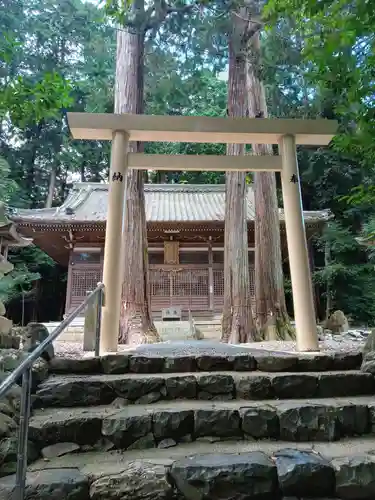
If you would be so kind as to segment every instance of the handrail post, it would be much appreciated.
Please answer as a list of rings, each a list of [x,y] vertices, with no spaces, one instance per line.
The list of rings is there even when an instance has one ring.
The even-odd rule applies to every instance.
[[[24,373],[22,377],[22,388],[20,410],[19,432],[18,437],[17,463],[16,476],[16,491],[15,500],[24,500],[25,496],[26,484],[28,445],[28,433],[31,403],[32,366],[30,366]]]
[[[98,293],[98,295],[96,303],[96,313],[95,336],[95,357],[98,357],[100,353],[100,345],[101,325],[102,311],[102,307],[104,303],[104,288],[101,288]],[[98,287],[100,284],[102,283],[98,283]]]
[[[97,294],[95,297],[91,297],[91,300],[87,304],[84,315],[84,320],[83,351],[93,351],[95,348],[95,335],[96,327],[95,323],[96,319],[96,310]],[[92,290],[86,292],[86,298],[91,294]]]

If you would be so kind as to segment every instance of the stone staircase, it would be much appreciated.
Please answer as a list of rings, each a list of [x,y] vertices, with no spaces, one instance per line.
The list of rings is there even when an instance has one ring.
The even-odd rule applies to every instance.
[[[215,348],[204,342],[141,346],[126,354],[108,355],[98,358],[72,359],[55,358],[50,366],[50,377],[40,385],[34,397],[28,436],[44,457],[30,465],[28,476],[30,498],[62,500],[171,500],[294,500],[308,498],[374,499],[375,493],[375,383],[373,375],[360,371],[362,356],[357,353],[299,355],[219,345]],[[10,498],[14,476],[0,480],[0,498]]]

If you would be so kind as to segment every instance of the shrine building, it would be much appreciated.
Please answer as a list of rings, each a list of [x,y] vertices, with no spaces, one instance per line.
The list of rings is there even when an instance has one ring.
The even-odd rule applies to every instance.
[[[150,303],[154,319],[159,319],[163,309],[173,307],[181,308],[183,316],[191,312],[197,315],[221,312],[223,306],[224,284],[224,245],[225,185],[145,184],[145,196],[148,242],[150,289]],[[87,292],[95,289],[102,276],[108,197],[108,185],[103,183],[75,183],[64,203],[58,208],[28,209],[14,209],[12,218],[24,236],[32,238],[34,243],[58,263],[67,267],[68,274],[65,312],[69,313],[84,300]],[[254,197],[252,187],[247,188],[247,206],[250,290],[254,297]],[[320,231],[330,216],[327,211],[303,211],[307,241],[311,241],[311,236]],[[287,262],[288,257],[283,210],[279,209],[283,258]]]

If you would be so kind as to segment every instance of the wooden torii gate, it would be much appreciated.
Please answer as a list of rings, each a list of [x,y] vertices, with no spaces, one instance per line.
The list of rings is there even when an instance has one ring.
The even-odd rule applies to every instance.
[[[175,171],[179,170],[234,171],[277,171],[281,173],[285,221],[291,276],[298,351],[318,351],[318,343],[312,286],[304,222],[298,165],[296,154],[296,145],[327,145],[337,131],[337,122],[332,120],[271,119],[166,116],[118,114],[68,113],[68,121],[72,135],[75,139],[98,140],[112,140],[112,146],[109,182],[109,194],[104,256],[103,277],[106,293],[106,300],[102,312],[100,352],[117,352],[122,280],[118,269],[119,251],[122,247],[122,236],[125,195],[125,181],[128,168]],[[260,144],[279,144],[280,156],[268,156],[162,155],[135,153],[128,153],[128,141]]]

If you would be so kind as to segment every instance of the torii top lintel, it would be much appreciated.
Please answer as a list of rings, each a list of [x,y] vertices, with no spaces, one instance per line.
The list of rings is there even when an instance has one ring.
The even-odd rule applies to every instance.
[[[124,130],[128,132],[131,141],[217,143],[262,144],[277,144],[283,135],[294,135],[297,144],[310,145],[327,145],[338,130],[336,120],[318,119],[314,120],[296,119],[231,118],[196,116],[167,116],[126,114],[82,113],[69,112],[67,116],[69,125],[73,138],[77,139],[98,140],[112,140],[114,131]]]

